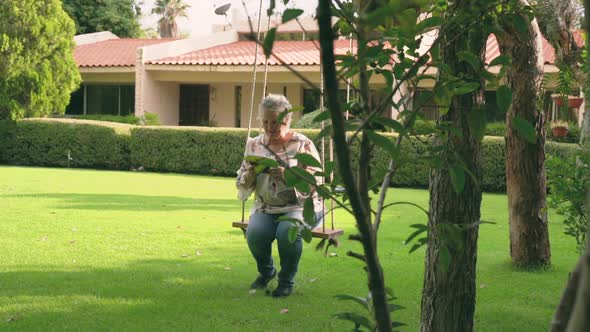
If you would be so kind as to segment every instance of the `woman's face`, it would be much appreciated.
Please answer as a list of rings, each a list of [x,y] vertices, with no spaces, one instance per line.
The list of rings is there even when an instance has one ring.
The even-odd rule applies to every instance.
[[[284,136],[287,132],[287,119],[283,118],[281,123],[278,122],[279,112],[273,112],[264,110],[262,118],[262,123],[265,133],[271,138],[279,138]]]

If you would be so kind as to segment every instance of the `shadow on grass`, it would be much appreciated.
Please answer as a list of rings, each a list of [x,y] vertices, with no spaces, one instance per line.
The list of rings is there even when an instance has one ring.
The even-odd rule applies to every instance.
[[[81,268],[73,271],[57,270],[53,267],[2,273],[0,288],[0,330],[13,329],[27,331],[33,330],[120,331],[140,330],[165,331],[171,330],[186,331],[276,330],[279,326],[288,330],[302,328],[301,322],[296,319],[279,314],[279,310],[289,303],[301,305],[318,310],[315,296],[303,296],[296,294],[290,298],[277,300],[266,296],[262,291],[251,295],[248,289],[254,275],[253,267],[234,261],[231,269],[226,268],[227,261],[209,260],[205,255],[197,258],[170,260],[143,260],[115,268]],[[337,324],[328,314],[320,323],[330,330]],[[240,255],[237,251],[228,254]]]
[[[126,194],[127,195],[115,194],[85,194],[63,193],[40,193],[42,194],[16,195],[10,197],[17,197],[35,199],[54,199],[59,201],[52,208],[63,209],[90,210],[141,211],[165,211],[188,210],[201,210],[236,211],[236,214],[241,213],[241,202],[237,199],[206,199],[171,196],[153,196]]]

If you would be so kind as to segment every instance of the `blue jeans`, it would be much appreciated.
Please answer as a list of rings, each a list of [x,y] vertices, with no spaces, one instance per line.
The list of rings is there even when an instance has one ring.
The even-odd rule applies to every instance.
[[[288,238],[288,230],[293,224],[287,221],[278,222],[277,219],[281,216],[285,216],[302,220],[302,211],[292,211],[278,214],[253,213],[250,217],[246,233],[247,242],[250,250],[257,264],[257,268],[260,275],[267,277],[272,276],[275,271],[272,256],[272,244],[275,239],[277,240],[281,269],[278,275],[280,285],[293,286],[303,248],[301,234],[299,233],[295,241],[291,243]],[[321,217],[320,213],[317,217]]]

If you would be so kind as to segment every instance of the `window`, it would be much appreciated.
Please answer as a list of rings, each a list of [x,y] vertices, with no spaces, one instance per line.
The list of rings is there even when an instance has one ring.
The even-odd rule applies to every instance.
[[[119,115],[123,116],[134,114],[135,102],[135,89],[134,85],[118,85],[112,84],[108,85],[84,84],[76,91],[71,96],[70,104],[66,107],[66,115],[98,114]]]
[[[303,108],[304,106],[303,114],[309,113],[319,109],[320,108],[321,96],[319,90],[307,89],[303,89]],[[339,100],[341,104],[346,104],[346,89],[339,89]],[[327,105],[327,100],[324,101],[324,107],[328,106]],[[352,99],[352,90],[351,92],[351,101]]]
[[[84,86],[80,86],[77,90],[72,93],[70,97],[70,103],[67,105],[65,114],[77,115],[81,115],[84,114]]]

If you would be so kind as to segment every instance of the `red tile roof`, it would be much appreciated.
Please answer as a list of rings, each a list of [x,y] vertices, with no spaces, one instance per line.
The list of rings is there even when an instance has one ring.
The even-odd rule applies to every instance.
[[[187,53],[182,55],[155,60],[147,62],[153,64],[180,65],[253,65],[255,56],[255,43],[251,41],[239,41],[231,43]],[[319,43],[315,41],[275,41],[273,48],[273,52],[286,63],[290,65],[319,65]],[[345,40],[337,40],[334,44],[336,54],[345,54],[349,49],[349,41]],[[259,51],[258,64],[264,64],[264,56],[262,47],[259,46]],[[268,65],[280,65],[281,63],[276,57],[270,56]],[[353,52],[355,47],[353,44]]]
[[[498,43],[496,38],[494,35],[490,35],[487,41],[486,48],[486,63],[490,63],[492,60],[500,55],[500,51]],[[548,41],[542,36],[542,44],[544,59],[544,64],[555,64],[555,53],[554,49]],[[580,47],[584,45],[584,39],[581,31],[574,32],[574,39],[576,43]]]
[[[110,39],[104,41],[77,46],[74,53],[74,57],[79,67],[107,67],[134,66],[136,61],[136,50],[140,47],[172,41],[174,39]]]
[[[75,59],[80,67],[100,67],[135,66],[136,48],[171,41],[171,39],[112,39],[104,41],[78,46],[75,51]],[[250,41],[240,41],[199,50],[176,56],[149,61],[148,64],[173,65],[254,65],[255,43]],[[317,41],[276,41],[273,47],[273,52],[288,65],[319,65],[319,45]],[[491,35],[487,41],[486,63],[490,62],[501,54],[495,36]],[[544,60],[546,64],[552,64],[556,61],[553,48],[543,37],[543,46]],[[334,45],[336,54],[344,54],[349,51],[349,40],[335,40]],[[269,60],[269,65],[274,66],[282,64],[276,57],[272,56]],[[262,47],[259,48],[258,64],[264,64],[264,57]],[[583,45],[583,38],[581,33],[575,33],[575,38],[578,45]],[[356,46],[354,42],[352,52],[356,52]]]

